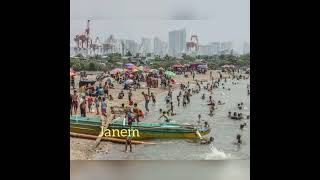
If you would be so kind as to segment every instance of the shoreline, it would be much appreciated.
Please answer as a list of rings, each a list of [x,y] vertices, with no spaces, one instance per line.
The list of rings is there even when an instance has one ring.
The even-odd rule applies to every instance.
[[[93,146],[95,145],[95,140],[90,140],[78,138],[70,137],[70,160],[88,160],[95,159],[96,155],[100,153],[97,152],[103,152],[108,153],[113,143],[111,142],[101,142],[99,146],[96,150],[93,150]],[[211,82],[210,75],[210,70],[205,74],[196,74],[194,81],[192,77],[188,72],[189,77],[185,79],[184,75],[178,75],[172,78],[176,80],[176,84],[173,84],[171,89],[174,91],[180,88],[180,84],[188,84],[188,80],[190,84],[195,84],[195,80],[207,82]],[[108,109],[110,109],[110,106],[119,106],[123,103],[127,104],[128,100],[128,91],[124,90],[125,95],[122,100],[117,98],[118,93],[123,89],[123,85],[116,84],[114,89],[109,89],[109,93],[113,96],[114,100],[110,102],[107,98]],[[144,98],[141,92],[147,93],[147,87],[145,87],[145,82],[142,82],[141,85],[142,88],[132,92],[132,98],[141,108],[140,104],[144,102]],[[168,92],[168,88],[164,89],[164,88],[159,87],[157,88],[150,88],[150,92],[152,92],[155,94],[156,98],[164,93]],[[219,73],[215,70],[211,70],[215,81],[219,78]],[[95,113],[87,113],[88,118],[97,114]],[[230,74],[222,73],[223,77],[229,77]],[[77,115],[80,115],[78,111]],[[149,116],[153,116],[150,113]],[[124,115],[120,115],[119,118]]]

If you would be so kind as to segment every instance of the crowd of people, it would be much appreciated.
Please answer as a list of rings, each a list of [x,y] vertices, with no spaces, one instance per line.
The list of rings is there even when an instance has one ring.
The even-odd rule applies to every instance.
[[[123,84],[123,89],[118,94],[117,99],[124,99],[125,95],[124,90],[127,90],[128,101],[123,101],[120,107],[117,107],[120,114],[124,114],[124,116],[127,120],[129,128],[131,128],[134,121],[138,124],[149,110],[149,105],[150,99],[154,105],[157,101],[155,94],[151,92],[151,88],[157,88],[160,81],[160,87],[168,89],[168,93],[164,99],[167,110],[160,108],[160,117],[157,119],[164,119],[165,124],[172,120],[172,116],[176,115],[174,110],[173,95],[173,86],[176,82],[171,76],[167,76],[163,71],[159,71],[159,73],[153,73],[143,74],[124,72],[126,73],[117,73],[113,74],[107,73],[113,80],[107,79],[94,84],[87,84],[79,88],[79,90],[74,90],[72,95],[70,92],[70,115],[78,114],[78,107],[80,110],[80,115],[83,117],[87,117],[87,113],[98,115],[102,115],[107,117],[107,107],[110,106],[111,114],[115,114],[115,106],[111,106],[106,102],[115,100],[109,92],[110,89],[114,88],[115,83]],[[204,82],[197,80],[195,71],[190,71],[190,74],[195,82],[195,86],[191,87],[189,81],[185,84],[181,82],[179,94],[176,97],[177,104],[178,108],[181,104],[184,107],[191,103],[191,98],[193,94],[197,94],[204,90],[208,91],[210,95],[207,104],[209,108],[209,113],[208,115],[212,117],[218,105],[222,105],[226,104],[219,99],[217,103],[213,98],[213,90],[223,85],[223,90],[228,79],[223,77],[220,72],[218,80],[214,80],[211,70],[210,72],[210,77],[211,83],[207,82],[204,86]],[[145,114],[139,106],[138,107],[138,102],[133,99],[132,91],[141,88],[141,81],[146,83],[147,92],[143,92],[141,93],[144,99],[144,107],[146,111]],[[243,119],[243,113],[229,112],[228,117],[239,120]],[[229,79],[236,80],[246,79],[248,77],[241,75],[237,76],[233,74],[230,74]],[[213,142],[215,138],[211,137],[209,139],[201,138],[200,144],[208,144]],[[200,125],[201,119],[200,113],[199,115],[198,125],[204,128],[209,128],[209,124],[206,120],[203,126]],[[237,134],[236,138],[238,143],[241,144],[241,135]],[[241,101],[237,107],[242,111],[244,105]],[[131,139],[128,137],[126,147],[129,145],[131,151]],[[247,123],[242,123],[239,128],[243,130]],[[206,99],[205,92],[201,97],[202,101]],[[250,88],[248,84],[248,96],[250,93]],[[201,71],[200,73],[206,73],[206,71]],[[246,119],[250,119],[248,115]],[[186,71],[181,73],[186,74]],[[226,89],[230,91],[230,88]]]

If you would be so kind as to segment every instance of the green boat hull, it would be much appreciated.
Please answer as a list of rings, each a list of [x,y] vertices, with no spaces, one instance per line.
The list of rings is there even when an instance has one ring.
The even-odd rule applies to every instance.
[[[132,138],[136,140],[147,139],[155,139],[153,138],[162,139],[166,138],[169,139],[173,139],[184,138],[189,139],[198,138],[198,135],[196,134],[197,130],[193,125],[185,125],[173,123],[150,123],[140,122],[138,125],[135,121],[132,125],[132,129],[137,129],[139,134]],[[98,118],[87,118],[72,116],[70,116],[70,131],[76,133],[86,134],[98,136],[101,131],[101,120]],[[110,135],[116,135],[116,138],[125,138],[127,137],[122,137],[117,134],[123,130],[129,131],[129,128],[126,121],[124,125],[122,120],[116,120],[110,124],[108,128],[111,132],[115,132]],[[202,129],[198,130],[202,136],[210,133],[211,129],[207,128],[208,129]]]

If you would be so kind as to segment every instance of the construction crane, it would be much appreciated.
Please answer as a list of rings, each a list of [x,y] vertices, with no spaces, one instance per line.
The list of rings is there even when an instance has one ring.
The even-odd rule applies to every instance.
[[[90,20],[87,20],[87,25],[84,33],[80,33],[75,36],[74,41],[76,42],[78,50],[79,49],[88,49],[90,45]],[[85,44],[85,48],[84,46]]]

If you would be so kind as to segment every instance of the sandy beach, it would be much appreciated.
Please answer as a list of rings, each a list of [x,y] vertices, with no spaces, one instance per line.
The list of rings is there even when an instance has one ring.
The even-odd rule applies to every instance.
[[[96,156],[97,152],[102,152],[109,153],[113,143],[104,141],[100,143],[99,147],[94,149],[95,142],[94,140],[90,140],[70,137],[70,160],[92,160],[97,159]],[[172,78],[176,80],[176,84],[173,85],[172,88],[175,89],[179,88],[181,83],[186,84],[189,82],[191,84],[195,84],[196,82],[195,80],[206,82],[210,82],[210,70],[205,74],[196,74],[194,81],[191,74],[188,73],[188,79],[182,75],[178,75]],[[124,90],[125,95],[123,99],[117,99],[118,94],[123,88],[123,84],[116,84],[114,89],[109,89],[109,95],[111,94],[115,100],[109,101],[107,99],[108,109],[112,106],[121,106],[122,103],[128,103],[128,91]],[[147,89],[146,85],[143,81],[141,84],[141,89],[139,89],[132,91],[133,97],[134,102],[138,102],[144,101],[144,96],[140,93],[144,92],[147,93]],[[150,92],[152,92],[158,97],[161,93],[165,93],[169,90],[160,87],[158,88],[150,88]],[[218,71],[212,71],[212,75],[216,81],[219,77]],[[95,112],[93,113],[87,113],[87,117],[96,116]],[[88,75],[88,79],[95,79],[95,75]],[[223,77],[229,77],[230,74],[222,73]],[[80,111],[78,109],[78,115],[80,115]],[[148,116],[152,116],[150,113]]]

